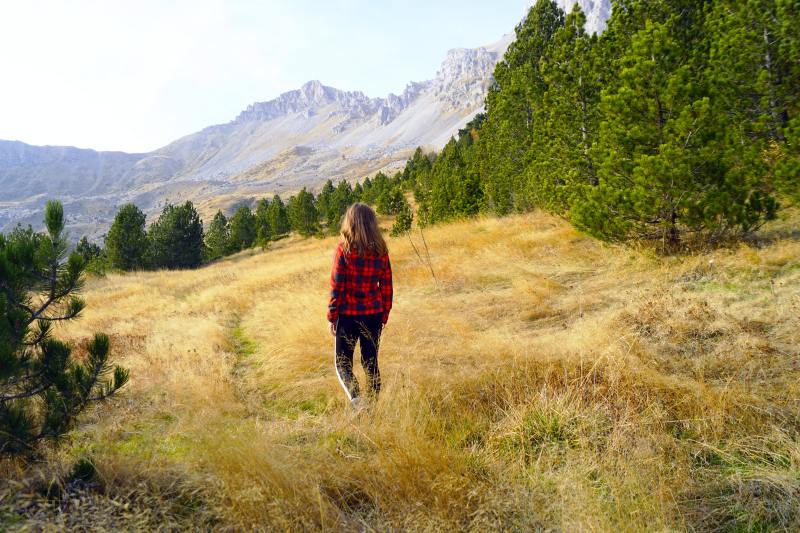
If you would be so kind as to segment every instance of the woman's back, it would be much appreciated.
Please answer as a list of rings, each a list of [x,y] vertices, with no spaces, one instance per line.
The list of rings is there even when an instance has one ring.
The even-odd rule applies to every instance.
[[[391,268],[388,254],[361,253],[356,251],[345,252],[342,242],[337,247],[335,254],[335,267],[332,274],[332,297],[335,296],[339,314],[351,315],[384,314],[387,318],[391,307],[392,295]]]

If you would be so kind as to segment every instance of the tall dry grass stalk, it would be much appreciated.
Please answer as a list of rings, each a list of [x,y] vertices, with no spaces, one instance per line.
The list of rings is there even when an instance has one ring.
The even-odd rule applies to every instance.
[[[580,531],[752,530],[800,528],[799,384],[800,241],[789,235],[761,243],[666,259],[648,251],[597,244],[550,216],[533,214],[426,228],[429,264],[419,260],[407,238],[390,239],[397,297],[379,354],[384,388],[372,414],[352,419],[333,370],[333,346],[324,315],[334,240],[281,240],[267,253],[247,252],[197,271],[113,275],[88,283],[86,316],[63,334],[82,346],[95,330],[109,331],[119,362],[131,369],[131,382],[122,398],[95,411],[48,467],[66,470],[76,457],[91,456],[100,475],[96,487],[83,490],[99,514],[124,503],[131,511],[116,524],[183,527],[188,524],[224,530],[432,531],[553,530]],[[55,513],[42,503],[19,515],[31,527]],[[37,484],[32,481],[7,492],[0,504],[19,510],[19,496]],[[90,513],[73,512],[77,520],[91,520]]]

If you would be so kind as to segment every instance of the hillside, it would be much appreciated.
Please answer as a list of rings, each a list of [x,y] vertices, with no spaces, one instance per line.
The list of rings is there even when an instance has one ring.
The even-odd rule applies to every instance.
[[[444,531],[541,530],[644,531],[796,530],[800,525],[800,408],[797,403],[800,347],[800,245],[795,214],[766,228],[757,242],[696,255],[664,258],[649,251],[605,245],[579,235],[558,218],[537,214],[440,225],[425,231],[435,279],[406,238],[390,240],[395,276],[396,304],[387,328],[380,357],[385,389],[373,414],[351,419],[333,369],[332,340],[325,325],[326,290],[334,239],[283,240],[266,253],[246,252],[196,271],[144,273],[90,280],[85,292],[88,308],[82,319],[57,333],[82,346],[94,331],[108,331],[117,360],[131,369],[132,380],[120,398],[92,413],[59,454],[50,458],[50,468],[67,473],[77,457],[91,457],[99,473],[99,484],[71,481],[61,508],[42,499],[52,476],[30,472],[18,483],[19,472],[4,466],[0,519],[31,527],[91,526],[96,529],[167,529],[192,526],[229,530]],[[426,256],[418,233],[413,235],[415,246]]]

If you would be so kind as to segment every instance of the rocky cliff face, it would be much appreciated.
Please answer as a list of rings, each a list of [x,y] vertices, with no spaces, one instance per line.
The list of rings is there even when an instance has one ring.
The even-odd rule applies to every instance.
[[[370,98],[359,91],[341,91],[334,88],[325,86],[318,81],[313,80],[304,84],[300,89],[287,92],[273,100],[251,104],[232,122],[237,123],[259,121],[266,121],[293,113],[303,113],[310,117],[318,110],[326,106],[334,104],[340,107],[342,113],[353,118],[363,118],[376,112],[382,107],[384,100],[379,98]]]
[[[316,187],[328,179],[356,179],[382,169],[392,171],[400,167],[416,146],[438,149],[481,108],[494,68],[514,36],[510,33],[494,44],[473,49],[461,48],[450,50],[432,80],[409,83],[402,93],[374,99],[358,91],[342,91],[313,80],[274,99],[250,105],[228,124],[211,126],[145,155],[84,150],[68,147],[36,147],[17,142],[0,141],[0,230],[7,230],[16,222],[40,224],[42,207],[48,198],[62,198],[69,216],[68,224],[77,238],[80,234],[99,235],[104,231],[120,204],[132,201],[152,215],[167,201],[175,203],[191,198],[207,219],[216,210],[268,194],[293,192],[303,186]],[[579,0],[589,17],[590,31],[602,29],[610,12],[610,0]],[[572,1],[558,0],[563,9],[571,9]]]
[[[467,108],[469,109],[481,106],[490,82],[493,69],[500,57],[498,52],[481,47],[476,49],[457,48],[449,51],[446,58],[437,72],[432,84],[435,97],[444,110],[450,111]]]
[[[601,33],[605,28],[612,9],[611,0],[556,0],[557,4],[568,14],[572,9],[574,4],[579,4],[586,16],[586,30],[588,34],[597,33]]]

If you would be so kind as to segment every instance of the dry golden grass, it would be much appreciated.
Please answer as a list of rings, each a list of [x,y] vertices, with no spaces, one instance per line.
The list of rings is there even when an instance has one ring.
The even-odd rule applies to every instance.
[[[93,459],[101,482],[94,488],[80,488],[61,513],[41,497],[15,518],[33,529],[52,519],[57,527],[174,529],[192,526],[225,530],[445,531],[534,530],[596,531],[739,530],[800,529],[800,380],[800,242],[792,231],[797,218],[775,225],[763,242],[674,258],[662,258],[645,249],[605,246],[575,233],[564,223],[542,213],[437,226],[426,231],[436,281],[405,238],[390,240],[395,277],[395,304],[379,355],[385,389],[372,413],[351,419],[333,369],[333,346],[324,315],[334,239],[285,240],[266,253],[248,252],[196,271],[143,273],[92,280],[85,291],[88,307],[83,318],[59,333],[81,346],[96,330],[110,333],[117,360],[130,369],[132,378],[121,397],[91,413],[48,466],[58,480],[80,456]],[[50,478],[40,472],[15,484],[4,500],[19,513],[21,496]]]

